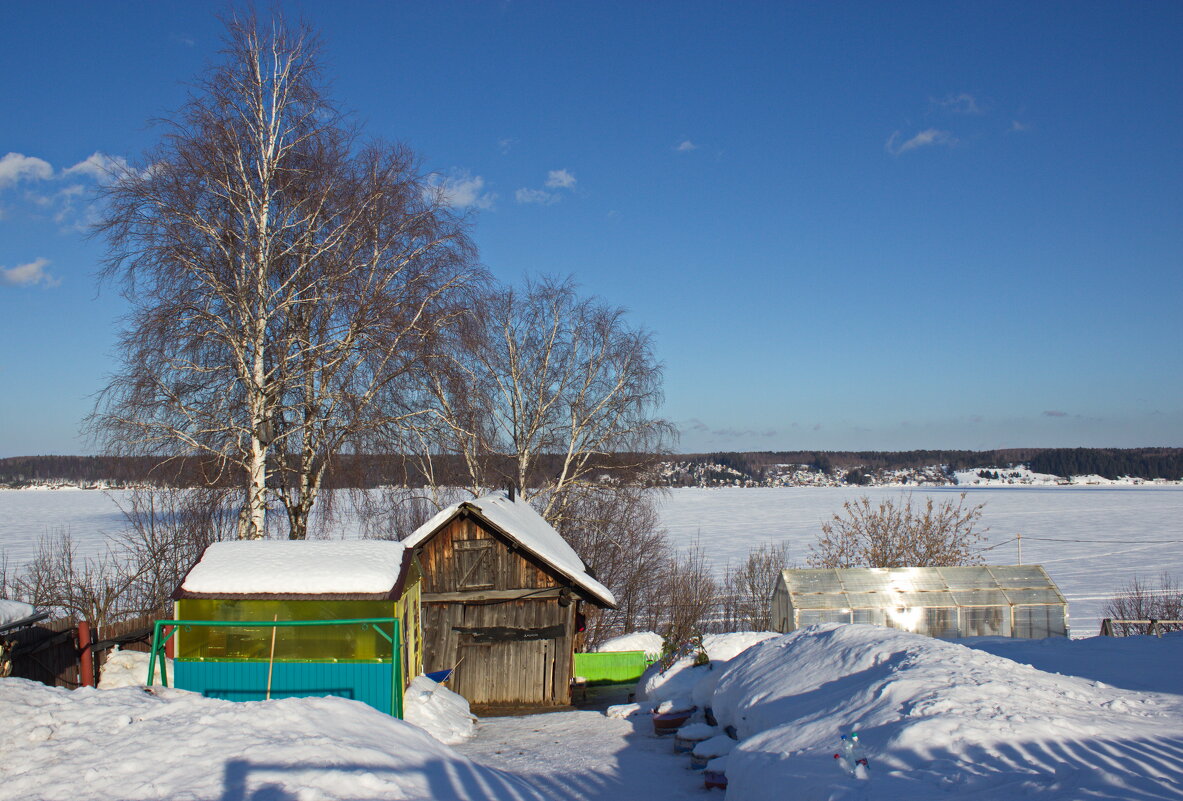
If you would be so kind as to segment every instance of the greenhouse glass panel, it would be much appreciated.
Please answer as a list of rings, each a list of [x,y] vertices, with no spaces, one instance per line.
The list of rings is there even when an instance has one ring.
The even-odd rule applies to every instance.
[[[1019,565],[1015,566],[998,566],[989,568],[998,586],[1004,589],[1050,588],[1051,584],[1048,578],[1038,566],[1030,565]]]
[[[1010,602],[1006,594],[998,590],[980,590],[978,591],[956,591],[951,594],[958,605],[965,606],[1009,606]]]
[[[888,625],[886,611],[883,609],[864,608],[852,610],[852,623],[858,623],[884,626]]]
[[[942,592],[906,592],[892,594],[897,600],[897,605],[911,607],[951,607],[956,605],[953,597],[950,593]]]
[[[799,609],[818,609],[847,608],[849,605],[846,594],[796,594],[791,597],[792,605]]]
[[[1066,622],[1062,607],[1050,605],[1041,605],[1037,606],[1014,606],[1014,636],[1020,638],[1043,638],[1051,636],[1067,636]]]
[[[898,606],[894,594],[869,592],[856,593],[852,592],[847,594],[848,604],[851,609],[862,608],[874,608],[893,607]]]
[[[958,610],[954,608],[930,608],[925,608],[922,628],[918,630],[933,637],[948,638],[954,638],[959,636]]]
[[[963,607],[961,611],[961,629],[963,637],[990,636],[998,636],[1009,637],[1011,633],[1011,618],[1009,604],[998,606],[985,606]]]
[[[897,591],[909,592],[922,591],[938,591],[946,589],[946,584],[942,576],[931,568],[906,568],[891,570],[890,588]]]
[[[863,572],[847,571],[840,579],[844,588],[849,592],[861,593],[883,591],[889,588],[889,581],[885,571],[871,571]]]
[[[829,610],[800,610],[797,615],[798,626],[802,627],[827,623],[851,623],[851,612],[845,609],[837,610],[831,609]]]
[[[987,567],[940,567],[934,569],[942,576],[950,590],[969,590],[995,587],[995,582]]]
[[[793,573],[793,580],[789,585],[794,593],[843,592],[843,587],[834,569],[818,569],[816,570],[800,570]]]
[[[1006,589],[1005,593],[1011,604],[1051,604],[1058,605],[1064,603],[1060,596],[1051,590],[1039,589]]]

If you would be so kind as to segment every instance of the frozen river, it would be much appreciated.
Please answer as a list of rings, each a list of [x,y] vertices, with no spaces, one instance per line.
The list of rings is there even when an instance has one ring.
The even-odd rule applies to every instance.
[[[1183,580],[1183,486],[1162,487],[1054,487],[979,488],[966,490],[968,504],[984,504],[982,524],[987,530],[982,546],[988,547],[1022,535],[1023,562],[1043,564],[1069,600],[1072,631],[1078,636],[1096,633],[1105,601],[1116,588],[1136,575],[1154,579],[1163,569]],[[824,520],[841,511],[843,502],[866,494],[874,501],[903,494],[897,488],[826,488],[674,489],[661,499],[662,517],[674,544],[682,548],[698,540],[717,569],[745,558],[750,548],[766,542],[789,544],[791,561],[803,567]],[[78,542],[96,549],[125,523],[118,507],[124,493],[74,490],[0,491],[0,557],[7,556],[10,566],[21,564],[33,555],[41,535],[69,530]],[[1013,564],[1019,559],[1015,542],[985,552],[988,563]],[[956,499],[960,488],[913,490],[915,501]]]

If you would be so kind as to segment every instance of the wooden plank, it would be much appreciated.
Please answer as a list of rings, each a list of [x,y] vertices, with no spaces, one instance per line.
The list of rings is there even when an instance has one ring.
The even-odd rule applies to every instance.
[[[486,601],[549,599],[557,598],[564,588],[556,588],[538,589],[518,586],[507,589],[499,589],[425,593],[422,597],[423,603],[468,603]]]

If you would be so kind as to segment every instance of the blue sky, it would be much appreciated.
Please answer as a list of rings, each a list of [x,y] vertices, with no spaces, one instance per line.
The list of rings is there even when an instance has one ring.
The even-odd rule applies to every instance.
[[[321,30],[333,96],[376,136],[410,143],[471,215],[483,262],[504,282],[538,274],[574,275],[586,291],[630,309],[633,321],[652,330],[666,376],[665,414],[683,430],[680,450],[875,449],[1183,445],[1183,148],[1183,3],[1009,3],[310,3],[282,4]],[[149,123],[181,105],[191,79],[217,55],[221,4],[10,2],[0,42],[0,455],[89,452],[78,428],[110,366],[123,301],[95,278],[103,243],[87,239],[91,157],[136,159],[161,133]]]

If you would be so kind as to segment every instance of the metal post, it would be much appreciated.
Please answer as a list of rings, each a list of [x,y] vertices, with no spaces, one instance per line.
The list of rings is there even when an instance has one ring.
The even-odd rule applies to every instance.
[[[161,626],[161,622],[156,622],[153,627],[153,633],[147,682],[148,687],[152,686],[155,673],[155,666],[159,645]]]
[[[1017,540],[1018,560],[1017,564],[1021,565],[1023,563],[1022,554],[1022,537],[1021,533],[1017,533]]]
[[[95,687],[94,657],[92,647],[92,639],[89,621],[83,620],[78,623],[77,630],[78,634],[79,656],[80,684],[86,687]]]

